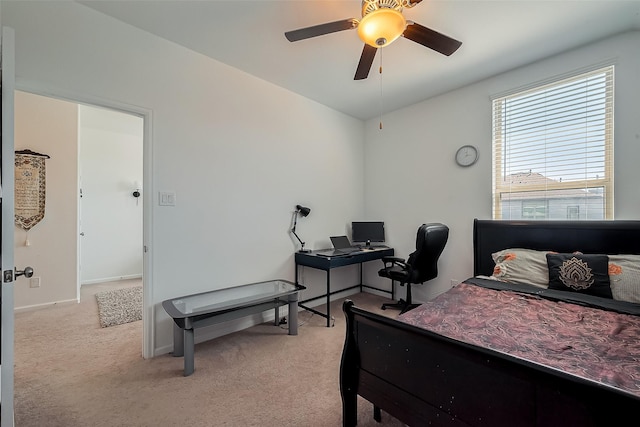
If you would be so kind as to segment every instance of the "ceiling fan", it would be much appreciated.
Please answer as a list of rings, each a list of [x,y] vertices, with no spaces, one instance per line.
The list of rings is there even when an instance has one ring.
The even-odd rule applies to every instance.
[[[401,35],[413,41],[447,56],[452,55],[463,43],[438,32],[411,21],[407,21],[402,14],[403,8],[411,8],[423,0],[362,0],[362,17],[359,21],[353,18],[327,23],[285,32],[285,36],[289,41],[293,42],[345,30],[357,29],[359,36],[365,43],[355,75],[353,80],[362,80],[367,78],[378,48],[386,46],[393,42]]]

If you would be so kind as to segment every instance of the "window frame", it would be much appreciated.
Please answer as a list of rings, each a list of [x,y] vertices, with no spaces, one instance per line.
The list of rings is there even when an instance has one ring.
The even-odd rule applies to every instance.
[[[492,149],[493,153],[492,214],[492,219],[511,219],[503,217],[503,196],[516,193],[531,192],[548,192],[556,190],[587,190],[593,188],[603,188],[603,199],[604,219],[614,219],[614,160],[613,156],[614,142],[614,65],[609,64],[589,70],[558,78],[517,90],[492,98]],[[547,179],[538,183],[514,184],[505,180],[504,167],[507,163],[504,159],[505,147],[507,137],[505,129],[505,103],[511,100],[559,87],[582,80],[586,81],[592,76],[604,75],[606,84],[603,90],[605,95],[604,120],[604,175],[601,177],[567,181]],[[546,221],[555,219],[547,216]],[[586,214],[590,209],[585,209]]]

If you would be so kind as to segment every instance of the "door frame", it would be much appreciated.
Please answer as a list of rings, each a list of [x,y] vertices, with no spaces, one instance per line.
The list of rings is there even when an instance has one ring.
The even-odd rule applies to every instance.
[[[85,94],[81,94],[50,87],[38,82],[16,78],[15,89],[21,91],[84,105],[105,108],[141,117],[143,121],[143,174],[144,190],[141,195],[143,208],[143,308],[142,312],[143,328],[142,357],[146,359],[154,357],[155,341],[155,313],[152,282],[153,260],[152,241],[153,219],[152,211],[154,189],[153,191],[152,120],[152,110],[147,108],[112,100],[105,99]],[[80,297],[80,264],[78,258],[76,276],[78,302]],[[80,230],[76,230],[77,239],[80,240]]]

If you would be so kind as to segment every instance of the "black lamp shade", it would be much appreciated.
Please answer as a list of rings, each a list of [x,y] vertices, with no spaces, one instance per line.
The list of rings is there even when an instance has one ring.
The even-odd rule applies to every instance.
[[[302,205],[296,205],[296,208],[300,215],[304,217],[308,216],[310,212],[310,208],[301,206]]]

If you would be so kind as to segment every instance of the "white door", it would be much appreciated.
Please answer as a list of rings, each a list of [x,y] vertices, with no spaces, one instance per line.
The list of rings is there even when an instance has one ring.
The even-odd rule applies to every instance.
[[[2,272],[2,282],[0,286],[1,303],[0,346],[0,426],[13,426],[14,368],[14,260],[14,156],[14,65],[14,33],[12,29],[2,27],[0,73],[1,71],[2,112],[1,131],[1,201],[2,221],[1,229],[0,260]]]
[[[1,135],[0,192],[1,215],[0,240],[0,263],[2,272],[0,286],[0,426],[14,426],[14,280],[19,276],[31,277],[34,270],[27,266],[23,271],[17,271],[14,262],[14,179],[15,164],[14,141],[14,103],[15,77],[14,30],[6,27],[2,27],[0,66],[1,111],[2,115],[0,131]]]

